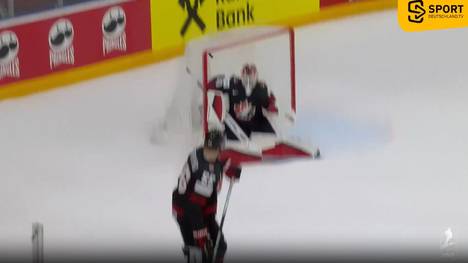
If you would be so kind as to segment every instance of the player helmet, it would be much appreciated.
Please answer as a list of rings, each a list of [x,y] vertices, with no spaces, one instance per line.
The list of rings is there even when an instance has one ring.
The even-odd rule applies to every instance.
[[[211,149],[220,149],[223,147],[224,143],[224,137],[222,132],[218,130],[210,130],[205,136],[204,146]]]
[[[256,66],[253,64],[245,64],[242,69],[241,74],[241,78],[243,83],[246,88],[252,88],[256,85],[257,81],[257,75],[258,75]]]

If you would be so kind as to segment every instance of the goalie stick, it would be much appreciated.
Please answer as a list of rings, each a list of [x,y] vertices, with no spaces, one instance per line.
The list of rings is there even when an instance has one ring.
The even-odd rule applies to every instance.
[[[233,118],[229,113],[226,113],[226,116],[224,121],[225,123],[242,143],[247,143],[249,142],[249,138],[248,137],[239,125]]]

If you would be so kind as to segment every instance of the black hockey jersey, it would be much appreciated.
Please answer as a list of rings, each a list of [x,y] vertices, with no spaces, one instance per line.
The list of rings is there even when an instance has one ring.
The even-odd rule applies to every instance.
[[[190,154],[180,174],[176,188],[173,192],[173,212],[178,216],[184,216],[185,212],[193,213],[194,210],[204,216],[208,216],[216,213],[217,205],[217,195],[221,188],[223,174],[240,173],[240,169],[230,165],[230,161],[224,161],[218,160],[212,164],[206,161],[203,154],[203,148],[199,147]]]
[[[250,94],[247,94],[247,91],[239,77],[233,76],[228,80],[222,75],[213,78],[208,85],[208,88],[219,90],[228,95],[229,99],[229,113],[237,122],[259,121],[264,119],[262,108],[268,108],[272,102],[273,95],[269,92],[265,83],[260,81],[256,83]],[[246,109],[243,107],[248,107],[248,112],[242,112]]]

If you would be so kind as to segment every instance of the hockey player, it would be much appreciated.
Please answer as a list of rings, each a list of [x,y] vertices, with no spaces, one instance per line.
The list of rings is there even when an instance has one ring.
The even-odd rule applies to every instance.
[[[215,218],[217,209],[217,195],[221,187],[223,173],[232,180],[238,180],[241,172],[241,168],[231,165],[229,160],[221,160],[220,153],[222,149],[224,137],[220,131],[214,130],[207,133],[203,147],[196,148],[189,156],[187,161],[184,166],[176,188],[173,192],[173,213],[179,226],[185,246],[184,251],[189,263],[200,262],[211,262],[216,239],[219,231],[219,226]],[[223,235],[221,235],[216,258],[216,262],[222,262],[227,248],[227,246]]]
[[[263,82],[258,80],[258,73],[255,64],[245,64],[242,69],[240,78],[234,75],[227,79],[222,75],[214,77],[208,84],[208,90],[213,89],[221,91],[229,97],[229,103],[228,118],[232,118],[239,127],[244,132],[246,136],[250,138],[252,132],[275,133],[273,128],[268,119],[264,116],[264,111],[274,114],[278,112],[275,96],[268,90],[267,85]],[[239,140],[239,136],[231,126],[226,124],[226,135],[228,140]]]

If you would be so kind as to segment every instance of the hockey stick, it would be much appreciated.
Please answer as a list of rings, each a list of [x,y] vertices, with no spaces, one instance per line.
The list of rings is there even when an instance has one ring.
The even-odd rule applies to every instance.
[[[224,122],[231,130],[238,139],[243,143],[247,143],[249,142],[249,138],[242,129],[239,125],[228,112],[226,114]]]
[[[229,203],[231,193],[233,186],[233,182],[231,179],[229,186],[229,188],[226,199],[223,212],[221,221],[217,236],[214,249],[212,260],[212,263],[215,263],[216,258],[220,240],[221,238],[222,230],[224,223],[227,210]]]

